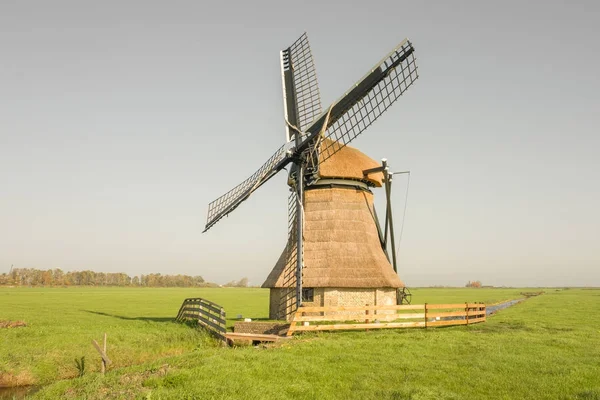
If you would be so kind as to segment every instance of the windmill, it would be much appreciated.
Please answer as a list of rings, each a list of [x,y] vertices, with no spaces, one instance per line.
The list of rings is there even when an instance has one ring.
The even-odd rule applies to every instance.
[[[268,281],[277,282],[277,292],[271,292],[270,318],[285,318],[305,301],[314,301],[313,287],[303,290],[305,219],[306,205],[313,210],[320,197],[326,196],[328,204],[335,204],[336,190],[351,188],[359,193],[348,198],[352,191],[343,192],[341,202],[356,208],[352,214],[369,221],[361,239],[370,246],[367,252],[374,255],[367,260],[373,274],[368,287],[391,287],[395,290],[404,286],[396,274],[395,261],[392,271],[385,248],[388,229],[392,226],[390,207],[386,213],[386,228],[383,236],[375,213],[369,187],[388,187],[392,179],[385,162],[381,165],[347,144],[363,132],[407,90],[418,77],[414,48],[409,40],[405,39],[372,68],[337,100],[326,109],[322,110],[315,68],[307,36],[303,34],[298,40],[280,53],[283,92],[286,141],[258,170],[241,183],[209,204],[205,232],[236,208],[262,185],[289,165],[288,183],[290,187],[288,202],[288,239],[286,247],[275,268],[263,286],[268,286]],[[318,212],[310,222],[320,223]],[[375,228],[378,242],[372,244]],[[318,188],[327,188],[331,191],[313,190]],[[306,204],[306,192],[311,200]],[[353,221],[363,226],[365,221]],[[379,247],[379,252],[373,251],[372,247]]]

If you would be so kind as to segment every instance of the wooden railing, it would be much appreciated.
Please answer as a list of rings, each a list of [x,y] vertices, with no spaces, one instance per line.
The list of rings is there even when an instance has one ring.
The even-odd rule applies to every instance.
[[[294,332],[303,331],[348,330],[364,330],[369,329],[430,327],[460,325],[466,325],[486,321],[486,305],[481,303],[463,303],[459,304],[434,304],[412,305],[384,305],[374,306],[370,305],[346,307],[300,307],[295,313],[286,336],[291,336]]]
[[[226,314],[223,307],[210,301],[200,298],[189,298],[184,300],[176,318],[176,321],[180,322],[186,320],[197,320],[199,325],[205,328],[225,341],[226,327]]]

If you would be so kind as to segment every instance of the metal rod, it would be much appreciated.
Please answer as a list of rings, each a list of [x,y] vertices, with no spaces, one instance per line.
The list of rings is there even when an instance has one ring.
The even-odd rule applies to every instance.
[[[375,207],[373,207],[373,215],[377,230],[378,235],[380,242],[381,245],[388,262],[390,261],[390,258],[387,251],[387,246],[385,246],[383,235],[380,224]]]
[[[299,308],[302,304],[302,279],[303,257],[303,207],[304,163],[302,159],[298,164],[298,169],[296,179],[297,201],[297,256],[296,279],[296,307]]]
[[[391,248],[392,256],[392,265],[395,272],[397,273],[397,265],[395,245],[393,220],[391,202],[391,196],[392,174],[389,174],[387,170],[384,172],[386,177],[385,181],[386,187],[387,214],[386,218],[389,218],[389,224],[390,240],[392,244]]]

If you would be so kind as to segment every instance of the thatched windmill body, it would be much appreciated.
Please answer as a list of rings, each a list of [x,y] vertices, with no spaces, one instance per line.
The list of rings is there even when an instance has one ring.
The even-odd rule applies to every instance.
[[[304,302],[317,305],[333,305],[395,304],[397,300],[397,289],[404,287],[396,272],[395,257],[393,253],[393,268],[386,250],[388,231],[393,235],[389,197],[391,178],[385,163],[381,165],[359,151],[347,145],[381,115],[418,78],[414,48],[406,38],[378,63],[360,80],[326,110],[322,112],[316,74],[308,40],[305,34],[281,53],[281,62],[287,141],[261,168],[238,186],[209,204],[206,230],[232,211],[260,186],[282,169],[291,164],[288,182],[290,186],[288,221],[289,234],[286,247],[263,286],[271,289],[270,306],[270,318],[285,319]],[[380,227],[373,204],[372,187],[386,187],[388,203],[384,231]]]

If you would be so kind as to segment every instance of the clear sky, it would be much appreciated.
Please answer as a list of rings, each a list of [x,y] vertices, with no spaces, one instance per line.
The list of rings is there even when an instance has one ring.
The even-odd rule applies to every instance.
[[[224,1],[101,1],[0,1],[0,272],[8,272],[10,266],[23,267],[202,275],[208,280],[222,282],[247,276],[252,284],[262,284],[285,245],[287,194],[284,174],[273,178],[230,216],[202,235],[208,203],[244,179],[264,162],[285,139],[278,53],[306,30],[312,47],[325,108],[406,36],[414,42],[421,79],[353,144],[375,159],[386,157],[394,170],[412,170],[400,257],[400,275],[407,285],[464,285],[468,279],[495,285],[600,285],[600,2],[516,1],[427,2],[403,1]],[[406,187],[405,177],[394,183],[394,212],[400,225]]]

